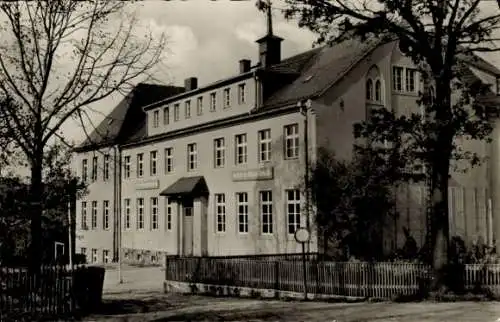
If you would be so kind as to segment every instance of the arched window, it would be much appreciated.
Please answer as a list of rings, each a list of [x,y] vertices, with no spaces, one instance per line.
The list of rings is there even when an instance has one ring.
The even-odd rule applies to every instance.
[[[373,83],[372,79],[368,78],[366,82],[366,99],[369,100],[373,100]]]
[[[379,79],[377,79],[375,83],[375,101],[377,102],[381,102],[381,83]]]

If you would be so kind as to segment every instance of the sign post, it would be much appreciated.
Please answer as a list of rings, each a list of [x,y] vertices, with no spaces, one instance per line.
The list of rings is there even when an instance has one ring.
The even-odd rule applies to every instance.
[[[309,242],[310,236],[309,230],[301,227],[297,229],[294,236],[296,241],[302,245],[302,254],[303,272],[304,294],[304,300],[307,300],[307,280],[306,263],[305,248],[305,244]]]

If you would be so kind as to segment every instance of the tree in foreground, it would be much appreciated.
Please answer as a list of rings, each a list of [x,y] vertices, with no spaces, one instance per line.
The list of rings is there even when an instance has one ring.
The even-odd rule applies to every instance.
[[[428,251],[427,261],[438,271],[444,268],[447,260],[449,233],[447,192],[451,161],[454,156],[463,157],[476,161],[478,157],[467,151],[461,151],[454,145],[454,139],[458,136],[476,140],[487,140],[492,130],[490,118],[497,115],[497,107],[476,98],[487,94],[483,86],[463,82],[464,61],[475,59],[474,53],[494,51],[498,49],[494,44],[494,33],[500,27],[500,12],[496,6],[484,13],[480,9],[481,0],[418,0],[408,1],[386,0],[375,1],[325,0],[286,0],[288,4],[285,14],[287,18],[298,17],[300,26],[309,28],[318,34],[318,43],[335,43],[354,37],[364,40],[374,38],[384,42],[398,40],[402,52],[411,58],[419,68],[424,80],[424,89],[420,94],[419,103],[425,107],[425,122],[421,122],[421,116],[413,115],[398,116],[387,110],[379,112],[376,126],[367,122],[358,125],[357,133],[369,138],[376,131],[380,140],[393,138],[392,144],[403,146],[407,136],[411,137],[413,149],[405,151],[409,161],[422,161],[427,170],[426,175],[429,197],[426,247]],[[461,98],[456,102],[451,98],[455,88],[459,90]],[[431,84],[434,88],[435,96],[427,90]]]
[[[58,1],[26,1],[4,2],[0,4],[0,17],[5,23],[1,29],[2,39],[0,46],[0,96],[11,100],[11,104],[0,105],[0,119],[4,119],[8,136],[13,139],[28,161],[30,169],[31,268],[37,271],[41,258],[41,221],[43,210],[42,176],[44,153],[51,140],[58,136],[62,125],[69,119],[80,119],[89,110],[89,105],[105,98],[116,92],[130,87],[155,66],[164,48],[164,38],[154,39],[152,35],[138,34],[135,19],[125,20],[126,1],[86,1],[62,0]]]
[[[311,168],[311,177],[307,184],[316,212],[315,222],[322,243],[321,247],[326,254],[331,255],[332,251],[338,254],[339,258],[344,260],[353,257],[364,260],[381,259],[383,255],[382,250],[383,226],[396,215],[393,188],[394,182],[398,180],[397,174],[384,159],[375,154],[359,154],[351,161],[336,159],[332,152],[325,149],[319,149],[317,162]]]

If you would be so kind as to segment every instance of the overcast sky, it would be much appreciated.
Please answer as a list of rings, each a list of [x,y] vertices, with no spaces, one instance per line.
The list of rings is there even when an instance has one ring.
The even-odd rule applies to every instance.
[[[246,58],[256,62],[258,51],[256,40],[265,34],[266,24],[264,15],[256,9],[255,1],[234,1],[222,0],[214,1],[204,0],[170,1],[151,0],[142,2],[135,9],[142,28],[147,26],[155,33],[165,33],[168,38],[168,48],[155,73],[155,77],[163,84],[183,85],[183,80],[188,77],[197,77],[200,86],[238,73],[238,60]],[[282,44],[282,56],[287,57],[312,48],[315,36],[307,30],[298,28],[295,22],[286,22],[279,11],[275,9],[274,18],[274,33],[285,39]],[[96,126],[119,101],[122,97],[118,95],[94,105],[93,121]],[[71,140],[81,141],[84,137],[82,128],[69,123],[64,129],[64,134]],[[496,54],[488,56],[488,60],[499,66],[500,60]],[[492,1],[484,5],[492,10],[498,10],[497,4]],[[278,9],[284,4],[275,0],[273,5]],[[87,124],[87,130],[91,130],[91,126]]]

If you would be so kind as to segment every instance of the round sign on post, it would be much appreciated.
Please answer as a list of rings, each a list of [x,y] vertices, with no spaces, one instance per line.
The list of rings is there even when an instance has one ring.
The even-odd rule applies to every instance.
[[[310,238],[310,234],[308,230],[305,228],[298,228],[295,233],[295,240],[300,243],[306,243],[308,242]]]

